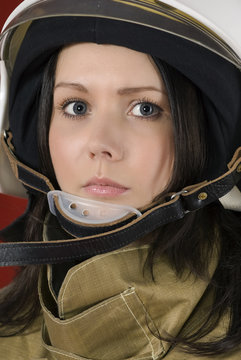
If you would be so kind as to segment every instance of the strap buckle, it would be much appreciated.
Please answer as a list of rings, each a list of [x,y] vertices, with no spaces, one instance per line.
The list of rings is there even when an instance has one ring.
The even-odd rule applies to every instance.
[[[180,191],[175,193],[172,195],[171,194],[170,200],[172,200],[176,197],[185,193],[188,193],[188,191],[183,189],[183,190]]]

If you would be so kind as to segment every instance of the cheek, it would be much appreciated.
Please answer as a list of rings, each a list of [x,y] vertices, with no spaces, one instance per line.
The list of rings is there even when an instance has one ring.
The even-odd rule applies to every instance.
[[[65,132],[65,136],[56,126],[52,125],[50,128],[49,137],[49,145],[52,162],[57,180],[61,188],[63,189],[63,185],[68,179],[73,177],[73,171],[74,167],[71,165],[74,160],[74,156],[75,152],[74,149],[76,144],[68,138]]]
[[[172,129],[168,129],[157,134],[153,135],[152,139],[147,142],[142,144],[142,156],[140,157],[139,164],[143,163],[142,164],[143,172],[145,175],[142,180],[146,183],[146,187],[150,186],[149,187],[154,196],[158,195],[166,186],[170,179],[172,172],[174,160],[174,142],[173,133]]]
[[[159,156],[157,156],[158,161],[156,174],[154,174],[154,179],[155,183],[154,186],[155,196],[162,190],[166,187],[172,176],[174,160],[174,139],[172,131],[162,138],[162,145],[159,151]]]

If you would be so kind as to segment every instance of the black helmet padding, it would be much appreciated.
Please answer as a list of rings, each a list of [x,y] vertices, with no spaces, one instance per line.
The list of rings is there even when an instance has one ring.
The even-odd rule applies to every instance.
[[[230,160],[237,147],[241,145],[241,77],[240,72],[234,65],[207,49],[189,41],[166,32],[152,28],[132,23],[109,19],[90,17],[66,16],[33,21],[28,30],[19,51],[14,67],[11,81],[9,106],[10,118],[10,128],[13,134],[13,141],[18,158],[24,163],[39,171],[39,160],[37,144],[37,129],[39,97],[44,68],[51,54],[67,44],[82,42],[92,42],[100,44],[111,44],[123,46],[152,55],[164,61],[177,69],[201,89],[207,120],[207,129],[209,145],[209,165],[207,171],[202,178],[213,179],[227,170],[226,165]]]

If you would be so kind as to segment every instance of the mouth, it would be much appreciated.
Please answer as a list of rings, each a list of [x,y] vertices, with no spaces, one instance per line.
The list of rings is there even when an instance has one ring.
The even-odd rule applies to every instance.
[[[114,197],[122,194],[126,192],[126,191],[130,189],[107,178],[99,178],[95,177],[91,179],[83,186],[84,191],[90,195],[93,195],[101,197]]]

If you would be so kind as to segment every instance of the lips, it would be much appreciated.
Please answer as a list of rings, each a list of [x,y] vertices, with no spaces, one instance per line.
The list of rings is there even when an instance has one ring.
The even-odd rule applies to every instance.
[[[112,179],[104,178],[99,178],[95,177],[91,179],[83,186],[84,191],[91,195],[93,195],[103,197],[114,197],[122,194],[128,190],[126,187],[111,180]]]

